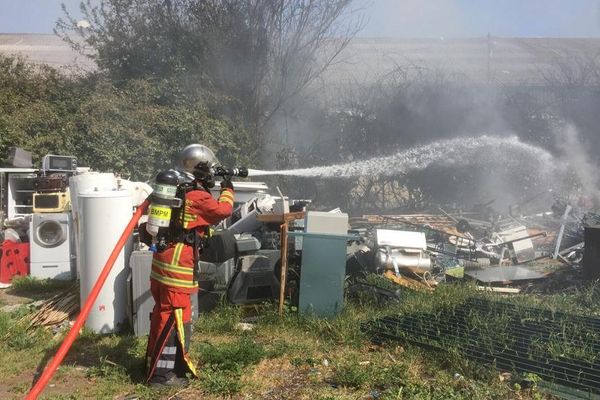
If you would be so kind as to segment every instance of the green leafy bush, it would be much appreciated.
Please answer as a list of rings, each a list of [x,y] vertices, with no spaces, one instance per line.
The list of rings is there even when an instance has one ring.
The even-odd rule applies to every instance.
[[[33,152],[35,162],[48,153],[73,155],[78,157],[79,164],[98,170],[114,172],[139,180],[148,180],[159,170],[172,165],[176,155],[185,145],[196,142],[205,144],[212,148],[224,164],[246,164],[254,159],[257,150],[252,138],[241,122],[225,116],[222,112],[232,100],[206,91],[199,85],[191,85],[186,76],[175,76],[159,80],[148,78],[115,83],[99,75],[64,75],[49,67],[35,67],[20,59],[0,56],[0,159],[7,157],[8,147],[17,146]]]

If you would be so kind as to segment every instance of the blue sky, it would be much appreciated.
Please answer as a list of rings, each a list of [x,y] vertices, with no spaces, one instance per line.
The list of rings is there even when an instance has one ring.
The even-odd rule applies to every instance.
[[[488,32],[498,36],[514,36],[537,37],[559,36],[574,37],[600,37],[600,0],[373,0],[373,6],[368,12],[369,22],[360,36],[399,37],[454,37],[485,36]]]
[[[465,37],[484,36],[489,32],[495,36],[556,37],[600,37],[600,0],[357,0],[372,3],[366,11],[367,24],[359,36],[366,37]],[[63,1],[70,10],[78,11],[79,0],[0,0],[0,32],[51,33],[56,19],[62,15],[60,5]]]

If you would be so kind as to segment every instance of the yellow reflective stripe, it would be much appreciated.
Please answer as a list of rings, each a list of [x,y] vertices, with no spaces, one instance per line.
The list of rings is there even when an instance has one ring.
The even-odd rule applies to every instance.
[[[183,328],[182,313],[182,309],[180,308],[176,308],[175,311],[175,317],[177,325],[177,329],[180,336],[181,343],[185,345],[185,333]]]
[[[176,265],[172,265],[161,262],[157,260],[153,260],[152,264],[156,266],[156,267],[160,269],[177,273],[189,275],[193,275],[193,271],[191,268],[181,267]]]
[[[197,377],[197,373],[195,368],[192,362],[189,358],[187,353],[185,350],[185,333],[183,321],[183,314],[181,308],[177,308],[173,311],[175,311],[176,328],[178,333],[181,346],[183,350],[183,357],[188,367],[194,376]]]
[[[233,200],[234,196],[232,192],[225,190],[224,189],[221,193],[219,198],[228,198]]]
[[[233,199],[228,198],[221,196],[218,201],[220,202],[224,202],[230,204],[232,207],[234,203]]]
[[[152,271],[150,277],[162,283],[169,285],[169,286],[187,288],[193,288],[196,286],[193,282],[185,280],[181,280],[179,279],[166,277],[159,274],[153,271]]]
[[[167,277],[159,274],[152,270],[150,277],[160,282],[171,286],[187,288],[193,288],[197,286],[193,281],[184,280],[173,278]]]
[[[183,224],[185,229],[188,229],[189,223],[190,222],[194,221],[195,219],[194,215],[189,213],[189,209],[193,203],[191,200],[186,200],[185,202],[183,220]]]
[[[173,257],[170,264],[173,265],[177,265],[179,261],[184,244],[182,243],[177,243],[173,254]]]
[[[186,362],[194,377],[197,377],[197,373],[195,368],[191,360],[188,357],[186,352],[186,355],[184,355],[184,359]]]

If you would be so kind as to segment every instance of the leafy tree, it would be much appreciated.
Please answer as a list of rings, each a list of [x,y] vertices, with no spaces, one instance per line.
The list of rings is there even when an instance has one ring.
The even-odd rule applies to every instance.
[[[69,13],[64,4],[62,6],[66,17],[58,20],[55,31],[77,50],[91,57],[102,71],[108,72],[111,79],[115,81],[122,81],[132,79],[170,76],[177,72],[186,71],[202,73],[203,43],[202,37],[192,30],[188,0],[103,0],[99,2],[87,0],[79,5],[84,16],[92,25],[87,28],[78,27],[77,22]]]
[[[77,28],[77,21],[65,10],[65,17],[58,22],[56,32],[76,48],[92,57],[101,69],[116,81],[177,76],[183,76],[240,102],[229,102],[229,115],[242,115],[246,123],[256,135],[262,135],[266,124],[288,100],[296,96],[328,67],[361,26],[361,21],[352,7],[353,0],[101,0],[98,6],[89,1],[81,4],[81,11],[92,26],[85,29]]]

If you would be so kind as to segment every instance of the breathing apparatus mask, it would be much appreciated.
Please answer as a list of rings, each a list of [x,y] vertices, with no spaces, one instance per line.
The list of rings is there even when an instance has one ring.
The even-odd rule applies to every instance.
[[[248,176],[248,169],[244,167],[227,168],[219,165],[210,166],[205,163],[201,162],[193,168],[193,173],[194,177],[204,188],[209,189],[215,187],[215,177],[221,177],[222,179],[229,180],[234,176],[244,178]]]
[[[213,167],[203,162],[199,162],[193,169],[192,173],[196,181],[202,185],[205,189],[209,190],[215,186],[215,180],[213,172]]]

